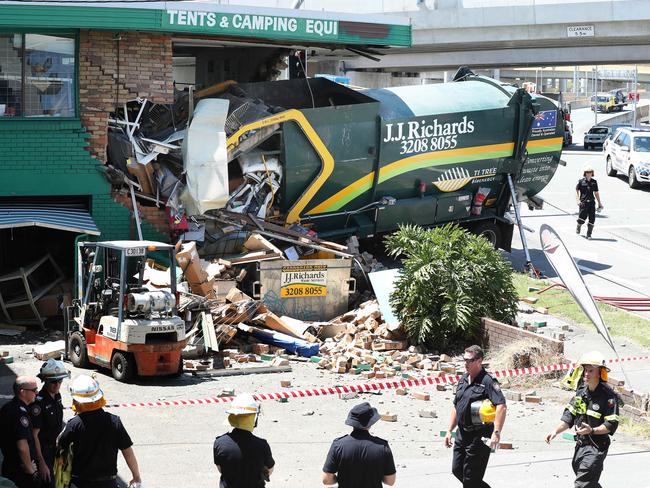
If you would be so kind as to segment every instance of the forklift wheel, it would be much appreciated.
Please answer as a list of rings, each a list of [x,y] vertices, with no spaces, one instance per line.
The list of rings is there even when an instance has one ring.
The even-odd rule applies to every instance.
[[[111,360],[111,369],[113,377],[118,381],[123,382],[128,382],[134,375],[136,371],[136,365],[133,357],[131,354],[120,351],[115,351]]]
[[[76,331],[70,335],[69,342],[69,354],[70,360],[75,367],[84,368],[90,367],[89,366],[86,343],[85,339],[81,333]]]

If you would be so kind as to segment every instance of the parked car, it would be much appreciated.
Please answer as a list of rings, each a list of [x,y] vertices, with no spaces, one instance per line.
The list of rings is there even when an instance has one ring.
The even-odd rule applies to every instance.
[[[608,135],[612,132],[611,127],[602,125],[594,125],[585,135],[583,144],[585,149],[589,149],[593,148],[597,146],[602,146]]]
[[[618,130],[624,128],[630,128],[633,126],[630,124],[615,124],[611,126],[611,130],[610,132],[603,143],[603,151],[605,151],[607,147],[613,140],[617,135],[618,134]]]
[[[644,184],[650,184],[650,130],[637,128],[621,128],[611,143],[607,145],[605,152],[606,166],[606,171],[609,176],[615,176],[620,172],[627,175],[628,183],[631,188],[637,188]]]

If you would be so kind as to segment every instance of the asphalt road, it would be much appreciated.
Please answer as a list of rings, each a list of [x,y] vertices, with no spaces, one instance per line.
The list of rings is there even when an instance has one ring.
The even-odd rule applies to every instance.
[[[563,152],[563,159],[568,164],[559,167],[551,182],[540,194],[545,200],[545,208],[540,211],[529,211],[526,206],[521,208],[523,223],[535,232],[525,232],[533,264],[548,277],[557,277],[541,250],[539,235],[539,227],[545,223],[554,228],[568,247],[584,277],[593,295],[627,297],[650,297],[650,221],[648,217],[650,210],[650,187],[634,190],[630,189],[625,177],[608,177],[605,172],[605,160],[601,150],[585,151],[582,146],[583,133],[593,125],[593,113],[587,109],[573,110],[574,141],[578,142]],[[585,240],[586,225],[580,237],[575,232],[578,208],[575,203],[575,186],[582,173],[582,166],[589,162],[594,168],[604,209],[597,217],[592,241]],[[565,348],[568,357],[576,360],[584,350],[599,349],[606,353],[608,348],[602,338],[593,332],[586,331],[581,335],[567,340]],[[637,390],[650,392],[650,362],[626,363],[625,368],[630,384]],[[613,338],[620,356],[643,354],[650,352],[626,340]],[[522,270],[525,261],[520,238],[517,231],[513,239],[513,251],[510,256],[514,266]],[[599,122],[616,115],[599,113]],[[619,366],[613,370],[617,377],[623,377]],[[650,313],[640,314],[650,318]],[[650,334],[650,322],[647,329]]]
[[[451,474],[452,450],[444,448],[439,432],[446,429],[451,407],[452,392],[450,388],[443,392],[432,388],[416,388],[431,393],[430,401],[418,400],[389,391],[380,395],[366,394],[347,401],[333,396],[314,398],[292,399],[287,403],[264,401],[256,434],[269,440],[276,464],[269,488],[298,488],[323,486],[320,481],[322,466],[332,440],[351,431],[344,422],[350,407],[367,400],[382,412],[398,413],[397,422],[378,422],[372,429],[373,433],[389,441],[396,462],[398,488],[436,486],[453,488],[462,486]],[[218,486],[218,474],[212,460],[212,444],[215,437],[229,430],[224,424],[225,417],[223,405],[203,405],[199,406],[115,408],[110,410],[120,416],[134,443],[134,448],[146,488],[188,487],[205,488]],[[502,441],[514,443],[515,450],[501,450],[492,456],[485,479],[493,488],[548,488],[572,485],[571,457],[573,453],[573,442],[557,438],[550,446],[543,443],[544,435],[557,424],[570,393],[536,384],[536,391],[544,400],[541,405],[510,401]],[[142,380],[136,384],[120,384],[102,371],[98,371],[97,377],[110,403],[206,398],[217,395],[223,388],[234,388],[236,393],[280,391],[280,380],[289,379],[295,388],[349,384],[360,380],[319,370],[314,364],[292,364],[294,372],[221,378],[196,377],[186,374],[180,379]],[[621,486],[650,487],[650,483],[639,483],[643,464],[650,464],[650,442],[637,439],[621,432],[615,435],[602,479],[604,486]],[[17,360],[9,368],[0,365],[0,404],[10,398],[10,387],[14,374],[33,374],[42,363],[30,357],[25,346],[7,346]],[[121,456],[118,457],[120,481],[128,483],[130,474]],[[431,409],[437,412],[437,418],[420,418],[417,412],[422,409]],[[64,405],[70,405],[67,379],[62,388]],[[74,377],[83,372],[69,365]],[[65,414],[66,421],[72,416],[69,410]]]

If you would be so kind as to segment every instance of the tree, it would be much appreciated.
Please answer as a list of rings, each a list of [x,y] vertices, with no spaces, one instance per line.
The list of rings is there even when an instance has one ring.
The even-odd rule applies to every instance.
[[[518,299],[512,280],[512,267],[487,240],[471,233],[455,224],[450,224],[433,229],[426,229],[412,225],[405,225],[386,239],[387,253],[396,258],[402,258],[403,268],[389,301],[412,343],[443,348],[456,340],[468,340],[476,336],[481,317],[486,316],[503,322],[512,322],[516,316]]]

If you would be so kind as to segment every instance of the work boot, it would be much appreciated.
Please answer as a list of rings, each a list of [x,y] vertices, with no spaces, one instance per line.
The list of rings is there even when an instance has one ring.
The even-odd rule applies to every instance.
[[[587,234],[586,236],[588,240],[591,240],[592,236],[593,228],[594,226],[590,224],[588,224]]]
[[[576,227],[576,234],[580,234],[581,230],[581,225],[579,222]]]

